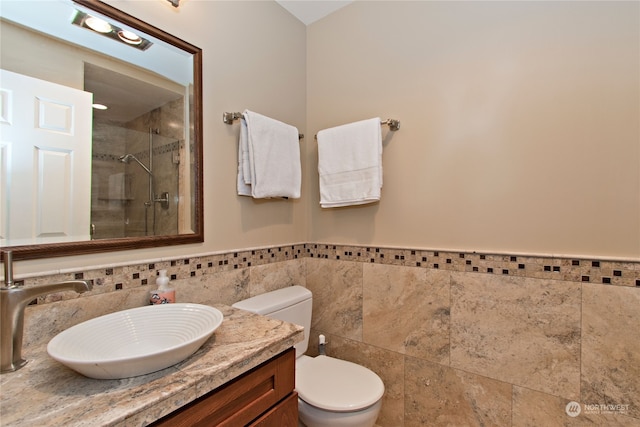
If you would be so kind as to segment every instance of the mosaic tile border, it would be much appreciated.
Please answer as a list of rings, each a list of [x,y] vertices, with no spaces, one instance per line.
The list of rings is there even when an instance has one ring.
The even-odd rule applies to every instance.
[[[21,280],[27,286],[66,280],[92,280],[94,285],[93,294],[110,292],[154,284],[159,270],[166,269],[172,280],[180,280],[244,268],[304,258],[312,258],[383,264],[472,273],[506,275],[521,277],[570,281],[640,288],[640,262],[626,261],[611,261],[592,259],[513,255],[497,255],[477,253],[378,247],[306,243],[253,249],[151,262],[34,277]],[[39,298],[38,303],[51,302],[63,299],[62,293]]]
[[[159,155],[173,152],[174,151],[178,151],[182,145],[181,141],[176,139],[171,142],[153,148],[153,155]],[[113,162],[120,164],[119,158],[123,155],[120,153],[115,154],[111,153],[102,153],[92,152],[92,160],[102,161]],[[148,151],[140,151],[134,154],[137,158],[141,160],[145,160],[149,158],[149,154]]]
[[[30,286],[68,280],[90,280],[94,284],[91,294],[99,294],[140,287],[154,284],[159,270],[166,269],[171,281],[193,278],[233,270],[303,258],[305,254],[305,244],[298,244],[236,251],[206,255],[176,258],[176,259],[100,268],[90,268],[86,270],[32,277],[24,277],[19,280],[26,286]],[[64,293],[60,294],[51,294],[37,299],[38,304],[57,301],[67,298],[77,298],[75,294]]]
[[[470,252],[458,252],[431,250],[388,248],[382,247],[320,244],[306,244],[306,257],[417,267],[462,272],[509,275],[520,277],[573,281],[633,287],[640,287],[640,262],[624,261],[609,261],[596,259],[513,255],[498,255]]]

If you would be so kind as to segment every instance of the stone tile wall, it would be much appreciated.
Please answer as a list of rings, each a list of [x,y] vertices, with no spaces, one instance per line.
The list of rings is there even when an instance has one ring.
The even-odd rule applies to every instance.
[[[322,332],[327,338],[329,355],[363,364],[379,374],[387,387],[378,426],[581,426],[585,425],[640,426],[640,296],[639,263],[596,260],[548,258],[373,248],[338,247],[329,245],[307,245],[307,286],[314,294],[313,340]],[[572,401],[580,403],[581,413],[575,417],[567,415],[566,408]]]
[[[296,284],[305,285],[304,268],[301,257],[304,252],[304,245],[292,245],[281,247],[253,249],[169,260],[156,260],[134,265],[90,267],[83,271],[68,271],[30,277],[16,277],[27,286],[76,279],[93,281],[93,291],[79,295],[73,292],[52,293],[35,301],[25,310],[24,353],[28,358],[28,346],[45,344],[58,333],[74,325],[101,315],[148,304],[150,291],[156,289],[155,280],[159,270],[166,269],[171,279],[170,286],[176,289],[176,302],[191,302],[205,304],[220,303],[230,305],[240,300],[272,290]],[[14,267],[15,274],[19,274],[19,261]]]
[[[640,304],[640,262],[483,254],[317,244],[298,245],[253,249],[170,260],[157,260],[134,265],[98,267],[23,279],[26,285],[75,278],[94,280],[94,290],[79,297],[71,292],[48,296],[27,309],[25,347],[48,341],[52,336],[71,325],[102,314],[145,304],[159,268],[168,270],[180,301],[230,304],[247,297],[294,284],[306,286],[315,294],[310,354],[315,354],[318,333],[327,335],[329,355],[364,364],[379,374],[387,387],[378,426],[581,426],[585,425],[640,426]],[[581,413],[575,417],[567,416],[566,407],[573,401],[580,403]]]

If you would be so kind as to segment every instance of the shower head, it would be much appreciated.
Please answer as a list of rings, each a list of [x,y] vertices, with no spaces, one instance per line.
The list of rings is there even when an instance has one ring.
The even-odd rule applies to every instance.
[[[124,163],[130,163],[131,159],[136,157],[131,154],[126,154],[122,156],[121,155],[118,160]]]
[[[126,154],[120,157],[119,156],[119,161],[128,164],[133,160],[139,164],[149,175],[153,176],[153,175],[150,169],[148,168],[139,160],[132,154]]]

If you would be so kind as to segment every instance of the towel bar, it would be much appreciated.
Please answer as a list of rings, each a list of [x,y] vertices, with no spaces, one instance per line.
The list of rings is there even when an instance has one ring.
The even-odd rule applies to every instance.
[[[234,121],[239,119],[242,118],[242,113],[238,112],[224,112],[223,115],[223,121],[224,123],[229,125],[233,124]],[[297,138],[302,139],[304,138],[304,134],[299,134]]]
[[[383,125],[388,125],[391,131],[398,131],[400,128],[400,121],[395,119],[388,119],[384,120],[381,120],[380,124]],[[314,139],[318,140],[317,139],[317,135],[318,134],[314,135]]]
[[[398,131],[400,128],[400,121],[395,119],[387,119],[383,121],[381,119],[381,125],[388,125],[391,131]]]
[[[226,112],[224,113],[223,114],[223,122],[230,125],[234,123],[232,122],[236,120],[242,118],[242,113],[236,112]]]

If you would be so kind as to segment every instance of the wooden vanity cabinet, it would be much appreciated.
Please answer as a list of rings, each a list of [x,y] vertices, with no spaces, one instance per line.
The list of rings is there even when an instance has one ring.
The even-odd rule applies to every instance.
[[[241,426],[264,427],[298,427],[298,410],[297,395],[294,391],[295,381],[295,348],[286,351],[235,379],[153,423],[152,427],[209,427],[216,426],[237,427]]]

